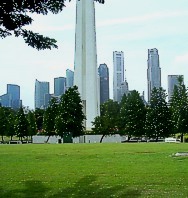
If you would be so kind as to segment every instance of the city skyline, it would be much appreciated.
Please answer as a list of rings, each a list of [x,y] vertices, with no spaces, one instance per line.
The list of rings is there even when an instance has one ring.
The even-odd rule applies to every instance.
[[[188,37],[187,19],[188,15],[188,1],[182,0],[176,2],[157,0],[144,0],[141,2],[134,0],[130,1],[126,0],[118,0],[114,1],[106,0],[104,5],[96,3],[97,48],[98,66],[102,63],[106,63],[109,67],[110,81],[110,98],[113,98],[112,92],[113,86],[113,51],[123,51],[126,58],[126,76],[130,90],[135,89],[142,93],[144,90],[147,97],[147,49],[157,48],[159,50],[160,58],[161,75],[162,87],[167,90],[167,76],[180,74],[184,75],[184,80],[186,87],[188,84],[188,80],[187,76],[188,72],[188,51],[186,41]],[[42,81],[50,81],[50,90],[53,90],[53,78],[60,76],[66,76],[66,69],[73,70],[74,66],[75,18],[75,0],[70,3],[66,2],[66,7],[59,15],[38,16],[34,15],[35,20],[32,26],[28,26],[28,28],[48,36],[55,38],[58,42],[59,49],[39,51],[27,46],[21,38],[8,37],[0,40],[0,58],[1,62],[0,85],[0,96],[6,92],[6,84],[18,84],[21,88],[21,98],[24,106],[34,107],[34,89],[35,79]]]

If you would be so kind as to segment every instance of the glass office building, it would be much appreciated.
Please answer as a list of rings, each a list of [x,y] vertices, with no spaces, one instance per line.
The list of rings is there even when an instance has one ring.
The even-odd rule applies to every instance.
[[[36,79],[35,84],[35,108],[45,108],[45,94],[49,94],[49,82],[41,82]]]

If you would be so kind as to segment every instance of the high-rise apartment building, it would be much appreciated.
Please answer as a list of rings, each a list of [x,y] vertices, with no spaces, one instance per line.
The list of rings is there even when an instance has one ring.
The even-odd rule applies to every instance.
[[[74,83],[74,72],[68,69],[66,71],[66,89],[71,88],[69,87],[73,87]]]
[[[11,102],[10,95],[8,94],[4,94],[0,96],[0,105],[4,107],[11,107]]]
[[[124,71],[125,73],[124,64],[124,53],[121,51],[114,51],[113,54],[113,97],[114,101],[120,102],[123,95],[128,93],[128,84],[125,78],[125,76]]]
[[[10,97],[10,102],[11,106],[13,109],[17,109],[20,108],[21,104],[20,97],[20,86],[13,84],[7,84],[7,93]]]
[[[49,82],[41,82],[36,79],[35,84],[35,108],[45,108],[45,94],[49,94]]]
[[[174,89],[175,85],[178,85],[178,79],[180,76],[184,78],[184,76],[182,75],[168,75],[168,102],[169,102],[173,94]]]
[[[1,96],[0,97],[0,101],[1,105],[5,107],[9,107],[15,109],[19,109],[21,106],[22,105],[22,101],[20,99],[20,86],[13,84],[7,84],[7,93]]]
[[[128,83],[126,80],[126,78],[124,82],[123,81],[120,87],[121,93],[121,99],[125,93],[126,96],[127,95],[128,95],[129,92]],[[120,99],[120,101],[121,101],[121,100]]]
[[[100,64],[99,69],[98,67],[98,72],[100,79],[100,104],[102,104],[108,100],[109,100],[109,70],[106,64],[104,63],[105,64]]]
[[[64,77],[57,77],[59,78],[54,78],[54,95],[56,96],[60,96],[64,94],[66,90],[66,78]]]
[[[154,49],[148,49],[148,55],[147,66],[148,64],[147,73],[147,77],[148,93],[148,102],[150,102],[150,101],[152,90],[155,86],[157,88],[161,87],[161,70],[159,62],[159,56],[158,51],[155,47]]]

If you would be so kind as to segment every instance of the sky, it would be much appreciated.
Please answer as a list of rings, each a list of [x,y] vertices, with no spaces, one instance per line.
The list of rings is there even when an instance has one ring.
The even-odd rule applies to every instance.
[[[96,21],[97,53],[98,64],[106,63],[109,68],[110,80],[110,98],[113,98],[113,51],[124,51],[125,61],[125,76],[128,82],[130,91],[134,89],[141,93],[145,91],[145,97],[147,100],[147,57],[148,49],[157,48],[159,53],[161,72],[162,87],[167,90],[167,75],[184,75],[184,81],[187,87],[188,85],[188,0],[105,0],[105,4],[95,3]],[[50,82],[50,93],[54,92],[53,88],[54,78],[66,75],[66,69],[74,70],[75,28],[76,0],[72,0],[69,4],[68,0],[66,6],[62,12],[56,15],[50,14],[46,16],[40,15],[32,15],[34,20],[32,24],[27,28],[39,33],[57,39],[58,49],[46,50],[39,51],[28,46],[24,42],[22,38],[8,37],[4,39],[0,39],[0,95],[6,94],[6,84],[16,84],[20,86],[21,92],[21,97],[24,106],[28,106],[34,109],[34,96],[35,80]]]

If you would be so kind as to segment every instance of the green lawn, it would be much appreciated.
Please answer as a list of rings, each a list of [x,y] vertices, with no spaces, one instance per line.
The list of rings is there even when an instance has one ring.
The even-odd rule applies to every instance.
[[[172,153],[188,151],[188,144],[180,144],[150,143],[118,144],[112,144],[46,144],[36,145],[32,144],[26,145],[0,145],[0,198],[6,197],[19,198],[25,197],[50,198],[72,198],[86,198],[121,197],[125,198],[130,197],[166,197],[171,198],[175,197],[184,198],[188,197],[188,157],[172,157]]]

